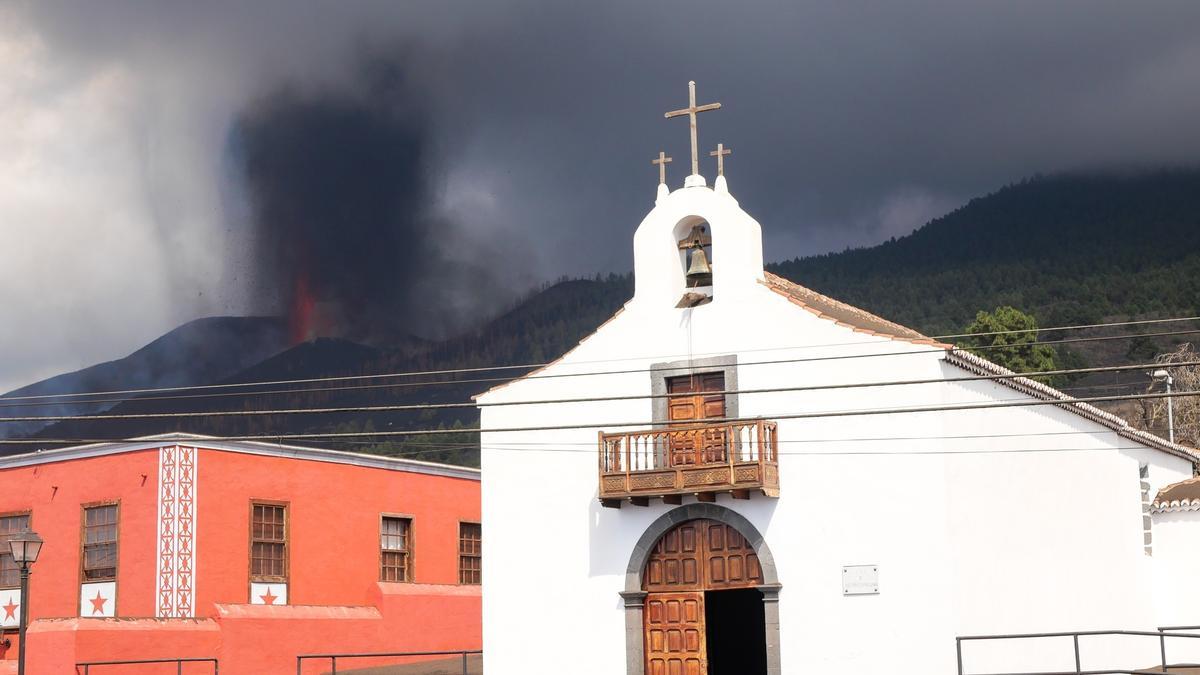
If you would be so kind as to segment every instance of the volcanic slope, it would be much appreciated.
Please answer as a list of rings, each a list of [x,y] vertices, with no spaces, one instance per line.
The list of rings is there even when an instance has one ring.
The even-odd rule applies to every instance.
[[[873,247],[770,264],[773,272],[931,335],[957,333],[979,311],[1010,304],[1034,315],[1042,326],[1200,315],[1200,168],[1137,173],[1073,174],[1029,179],[981,197],[905,236]],[[604,321],[632,295],[632,278],[626,274],[599,279],[562,281],[536,292],[472,332],[445,341],[380,348],[327,339],[304,343],[238,373],[210,379],[226,383],[541,363],[562,354]],[[431,438],[362,437],[326,443],[341,448],[464,463],[477,462],[475,439],[476,412],[469,407],[431,411],[241,417],[200,416],[167,420],[62,422],[38,432],[45,439],[117,438],[174,430],[227,435],[383,431],[417,428],[464,429],[456,434]],[[211,411],[466,402],[471,395],[527,371],[516,369],[496,372],[353,381],[323,385],[263,386],[252,396],[238,394],[179,400],[136,399],[119,404],[112,412]],[[1070,366],[1142,363],[1198,335],[1152,336],[1147,333],[1184,330],[1197,323],[1137,329],[1103,329],[1066,333],[1043,333],[1042,338],[1124,336],[1118,340],[1059,345],[1060,353]],[[1086,377],[1065,387],[1080,396],[1142,391],[1146,385],[1144,373]],[[326,390],[294,391],[320,386]]]
[[[168,332],[125,357],[49,378],[3,394],[0,398],[21,398],[20,405],[0,409],[24,416],[69,415],[94,414],[111,408],[117,396],[105,395],[72,399],[54,398],[28,399],[80,392],[101,392],[147,388],[200,385],[231,376],[288,348],[287,326],[283,320],[273,317],[209,317],[188,322]],[[0,439],[26,436],[46,426],[40,422],[0,423]],[[63,403],[65,399],[79,402]]]

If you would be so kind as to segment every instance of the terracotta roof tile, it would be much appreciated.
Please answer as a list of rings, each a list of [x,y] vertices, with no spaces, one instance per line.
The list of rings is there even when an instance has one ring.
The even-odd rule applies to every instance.
[[[1155,512],[1191,511],[1200,510],[1200,476],[1169,485],[1161,489],[1155,499],[1153,505]]]
[[[1110,428],[1121,436],[1142,444],[1162,450],[1185,459],[1195,464],[1200,460],[1194,449],[1174,443],[1148,432],[1130,426],[1127,420],[1070,396],[1048,385],[1026,377],[1010,377],[1014,372],[977,355],[960,349],[948,348],[945,358],[946,362],[979,375],[999,375],[1005,378],[994,380],[997,384],[1011,388],[1034,398],[1049,401],[1060,401],[1062,408]]]
[[[879,317],[866,311],[817,292],[769,272],[765,272],[764,284],[773,291],[786,297],[794,303],[818,316],[835,322],[839,325],[851,328],[859,332],[908,341],[932,344],[939,344],[933,340],[914,330]]]
[[[764,284],[773,291],[786,297],[795,304],[816,315],[858,332],[921,344],[945,348],[947,362],[977,373],[1008,376],[1014,373],[981,357],[927,337],[918,332],[812,290],[765,271]],[[1063,408],[1104,425],[1126,438],[1170,453],[1196,463],[1199,458],[1194,450],[1168,441],[1148,432],[1133,428],[1124,419],[1073,398],[1054,388],[1034,380],[1022,377],[1011,378],[1006,377],[995,382],[1036,398],[1061,401]],[[1200,482],[1192,500],[1200,510]]]

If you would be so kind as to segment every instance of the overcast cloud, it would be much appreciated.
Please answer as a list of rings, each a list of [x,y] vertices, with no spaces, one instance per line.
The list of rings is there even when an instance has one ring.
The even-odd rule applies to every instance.
[[[325,2],[107,2],[9,2],[0,12],[0,391],[126,353],[184,321],[201,316],[276,311],[253,292],[255,266],[246,195],[231,157],[230,134],[239,116],[276,91],[328,92],[352,86],[364,60],[390,59],[417,81],[434,122],[429,180],[447,227],[446,251],[527,251],[499,281],[517,291],[539,279],[630,269],[630,234],[652,202],[657,171],[648,162],[661,148],[675,157],[671,183],[681,183],[687,163],[686,124],[661,115],[686,103],[686,81],[696,79],[701,102],[720,100],[725,108],[700,117],[701,144],[731,146],[726,175],[741,204],[762,223],[770,260],[871,244],[908,231],[977,195],[1033,173],[1095,167],[1194,163],[1200,156],[1200,3],[1190,2],[701,2]]]

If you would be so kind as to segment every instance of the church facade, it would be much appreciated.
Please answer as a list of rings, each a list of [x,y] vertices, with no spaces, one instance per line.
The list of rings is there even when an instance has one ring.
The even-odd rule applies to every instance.
[[[95,444],[0,458],[0,538],[30,528],[46,541],[31,570],[30,611],[25,617],[11,555],[0,554],[0,607],[5,640],[0,669],[16,666],[19,621],[27,619],[27,671],[30,675],[75,672],[75,663],[168,658],[219,658],[221,674],[295,673],[297,654],[477,649],[480,644],[480,578],[482,562],[478,471],[463,467],[294,446],[175,434],[129,442]],[[189,663],[187,673],[212,672],[210,665]]]
[[[763,271],[761,226],[739,206],[722,174],[711,188],[695,169],[679,190],[660,182],[656,204],[634,232],[635,294],[625,307],[559,361],[480,396],[485,524],[490,549],[483,604],[484,665],[488,672],[656,675],[765,675],[856,672],[922,675],[957,672],[956,636],[1159,626],[1200,622],[1193,572],[1200,535],[1200,516],[1188,499],[1154,499],[1161,490],[1190,484],[1198,459],[1192,450],[1129,427],[1124,420],[909,329]],[[964,644],[964,673],[1075,671],[1069,640]],[[1085,645],[1084,668],[1146,667],[1159,663],[1157,638],[1146,641],[1095,640]],[[1172,642],[1171,661],[1198,661],[1197,646]]]

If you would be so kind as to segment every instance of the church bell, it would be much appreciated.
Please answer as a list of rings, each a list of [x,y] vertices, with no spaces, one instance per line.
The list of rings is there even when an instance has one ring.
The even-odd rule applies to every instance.
[[[703,247],[697,247],[691,250],[690,262],[689,267],[686,273],[686,279],[692,287],[711,285],[712,277],[712,271]]]

